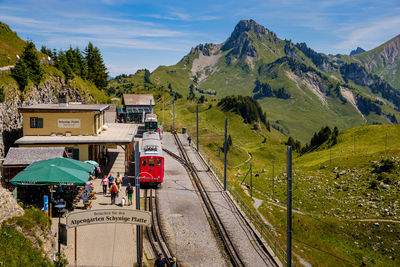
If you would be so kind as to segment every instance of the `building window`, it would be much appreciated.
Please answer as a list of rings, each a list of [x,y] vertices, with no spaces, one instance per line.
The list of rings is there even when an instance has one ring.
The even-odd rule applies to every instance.
[[[43,128],[43,118],[33,117],[31,117],[30,120],[30,128]]]

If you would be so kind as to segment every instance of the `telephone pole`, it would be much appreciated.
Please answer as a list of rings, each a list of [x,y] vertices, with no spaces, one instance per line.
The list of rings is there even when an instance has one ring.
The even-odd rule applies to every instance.
[[[250,163],[250,191],[251,199],[253,196],[253,192],[252,194],[253,189],[252,178],[252,163]]]
[[[275,179],[274,172],[274,159],[272,162],[272,197],[274,197],[274,183]]]
[[[199,151],[199,133],[198,120],[199,122],[198,117],[198,103],[196,106],[196,130],[197,134],[196,141],[196,147],[198,153]]]
[[[175,94],[174,92],[173,101],[173,130],[175,130]]]
[[[291,258],[292,250],[292,150],[291,146],[288,146],[287,149],[287,267],[292,267],[292,256]]]
[[[227,179],[226,175],[227,163],[227,118],[225,118],[225,127],[224,144],[224,191],[228,190],[227,189],[227,183],[226,179]]]
[[[140,162],[139,153],[139,142],[135,140],[135,170],[136,190],[136,210],[140,210],[140,170],[139,166]],[[137,266],[142,266],[142,261],[141,240],[141,226],[137,225],[136,228],[137,249]]]

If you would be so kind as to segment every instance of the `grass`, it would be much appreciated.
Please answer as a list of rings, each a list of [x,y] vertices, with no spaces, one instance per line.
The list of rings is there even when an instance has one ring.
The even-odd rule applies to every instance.
[[[46,215],[41,211],[37,209],[29,207],[25,209],[25,215],[11,218],[1,224],[0,229],[0,266],[53,266],[50,260],[42,256],[42,251],[36,248],[31,240],[23,235],[21,232],[16,229],[15,224],[22,228],[24,232],[29,233],[29,235],[36,237],[36,241],[39,245],[43,244],[43,241],[38,242],[35,231],[36,227],[40,227],[44,231],[50,231],[50,221],[47,215]]]
[[[300,156],[294,153],[293,176],[293,207],[305,214],[294,213],[293,222],[294,252],[310,263],[316,266],[348,266],[359,265],[363,257],[373,261],[372,266],[395,266],[400,264],[399,252],[400,224],[380,220],[400,220],[400,213],[398,200],[400,165],[399,161],[400,125],[376,125],[349,129],[339,135],[338,144],[329,149],[317,151]],[[249,168],[249,162],[253,163],[253,196],[264,201],[259,210],[263,215],[277,230],[276,236],[283,247],[285,246],[286,226],[286,210],[268,203],[274,202],[284,207],[286,203],[285,156],[286,149],[283,143],[287,138],[277,131],[267,132],[264,127],[262,131],[253,130],[251,125],[246,125],[238,115],[222,112],[217,107],[217,100],[209,97],[207,103],[199,105],[200,148],[222,173],[223,167],[223,155],[218,159],[218,148],[223,142],[224,118],[228,117],[228,132],[232,136],[233,146],[228,155],[228,182],[244,199],[251,208],[253,202],[239,185]],[[186,127],[195,141],[195,103],[182,99],[176,102],[176,129]],[[395,167],[392,173],[382,174],[382,179],[371,171],[385,158],[394,159]],[[164,128],[172,128],[172,105],[165,105]],[[373,179],[379,183],[387,178],[390,183],[390,190],[369,188]],[[156,112],[162,122],[162,105],[156,105]],[[272,164],[276,179],[272,189]],[[250,182],[248,176],[243,182],[248,186]],[[338,173],[346,171],[337,178]],[[355,136],[355,154],[353,136]],[[298,259],[294,257],[295,262],[299,263]],[[251,160],[247,161],[251,153]],[[386,132],[388,136],[386,145]],[[367,219],[372,221],[361,221]]]
[[[9,26],[4,23],[0,22],[0,67],[15,64],[16,60],[16,55],[22,55],[22,52],[26,44],[23,40],[19,38],[17,34],[10,29]]]

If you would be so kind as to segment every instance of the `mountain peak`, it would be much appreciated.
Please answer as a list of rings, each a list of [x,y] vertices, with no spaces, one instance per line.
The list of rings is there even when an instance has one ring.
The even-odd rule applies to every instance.
[[[234,30],[231,35],[224,44],[221,49],[224,51],[234,48],[231,53],[236,57],[248,56],[251,57],[258,57],[258,53],[253,45],[254,39],[261,40],[274,39],[276,39],[276,35],[255,21],[251,19],[249,20],[242,20],[236,25]]]
[[[267,34],[271,32],[263,26],[259,24],[255,21],[251,19],[249,20],[242,20],[236,25],[234,30],[231,36],[239,36],[241,33],[246,32],[253,31],[256,33],[263,34]]]
[[[350,56],[358,54],[365,52],[365,50],[360,47],[357,47],[357,49],[353,50],[350,52]]]

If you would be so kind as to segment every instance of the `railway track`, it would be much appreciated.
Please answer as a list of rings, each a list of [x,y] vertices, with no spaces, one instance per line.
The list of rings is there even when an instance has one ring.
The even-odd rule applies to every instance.
[[[229,207],[237,220],[240,224],[241,228],[246,232],[247,237],[251,240],[255,240],[258,242],[251,242],[251,244],[254,249],[262,259],[266,265],[271,266],[277,266],[277,263],[273,259],[273,258],[264,244],[262,239],[258,235],[251,225],[249,221],[245,216],[239,209],[235,202],[230,196],[226,194],[222,194],[223,198],[225,199],[229,206]],[[223,190],[223,186],[219,180],[218,180],[217,176],[210,172],[208,172],[208,175],[217,189]],[[201,155],[196,153],[197,157],[203,166],[209,168],[207,163],[205,159]]]
[[[214,228],[221,241],[221,242],[230,262],[231,262],[233,266],[245,266],[245,265],[238,252],[226,229],[207,192],[199,177],[195,168],[191,162],[189,157],[186,152],[178,136],[175,133],[174,137],[180,153],[182,157],[178,160],[182,163],[182,158],[185,163],[184,165],[192,179],[199,193],[209,215],[210,223],[212,228]],[[175,154],[174,158],[178,158]]]
[[[170,259],[174,256],[169,247],[161,226],[161,222],[159,214],[159,209],[156,196],[152,193],[156,194],[156,190],[152,189],[144,189],[145,203],[145,209],[151,212],[152,216],[152,222],[153,222],[151,227],[146,227],[146,236],[149,241],[153,251],[154,255],[157,257],[159,253],[162,253],[164,257],[167,261],[169,266],[170,262],[171,264]]]

